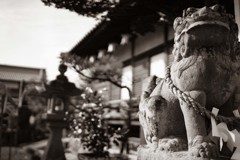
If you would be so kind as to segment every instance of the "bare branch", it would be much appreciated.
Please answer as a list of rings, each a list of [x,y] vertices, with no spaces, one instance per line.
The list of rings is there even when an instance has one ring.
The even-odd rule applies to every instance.
[[[116,81],[115,81],[106,75],[104,79],[104,77],[94,76],[93,77],[89,76],[88,76],[82,72],[77,69],[76,66],[73,66],[73,69],[82,76],[88,79],[93,80],[98,80],[104,82],[102,81],[107,81],[111,83],[120,88],[125,88],[129,91],[131,91],[129,87],[121,85],[121,84]]]

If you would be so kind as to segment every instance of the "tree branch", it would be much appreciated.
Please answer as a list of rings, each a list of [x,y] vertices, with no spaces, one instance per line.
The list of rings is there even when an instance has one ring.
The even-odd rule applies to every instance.
[[[126,86],[123,86],[117,82],[111,79],[110,77],[106,76],[106,78],[100,77],[94,77],[88,76],[77,69],[76,66],[73,66],[74,70],[82,76],[88,79],[92,80],[107,81],[111,83],[120,88],[125,88],[129,91],[131,92],[130,88]]]

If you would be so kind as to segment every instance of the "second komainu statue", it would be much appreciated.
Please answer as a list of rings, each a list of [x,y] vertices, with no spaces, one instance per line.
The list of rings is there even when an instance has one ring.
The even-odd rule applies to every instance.
[[[147,145],[139,147],[138,155],[138,159],[154,159],[167,160],[182,159],[186,160],[201,159],[229,159],[237,147],[229,148],[229,145],[235,145],[235,142],[229,142],[230,138],[228,134],[235,129],[236,136],[239,136],[240,122],[239,116],[240,102],[240,54],[238,38],[238,28],[232,16],[226,12],[222,6],[216,5],[211,7],[195,8],[189,8],[184,12],[182,17],[175,18],[174,27],[175,33],[173,54],[174,60],[171,66],[167,68],[166,79],[160,79],[156,77],[151,77],[145,91],[143,91],[139,108],[139,116],[140,122],[143,128]],[[211,123],[211,119],[217,124],[222,123],[227,125],[221,130]],[[220,111],[217,114],[211,111],[215,109]],[[213,132],[219,134],[217,137]],[[212,127],[218,128],[215,131]]]

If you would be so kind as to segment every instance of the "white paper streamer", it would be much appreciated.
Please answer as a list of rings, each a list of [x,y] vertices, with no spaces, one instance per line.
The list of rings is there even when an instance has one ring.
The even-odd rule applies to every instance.
[[[227,147],[232,151],[234,150],[234,147],[236,147],[236,149],[231,158],[231,160],[240,160],[240,133],[235,129],[231,131],[229,131],[227,126],[226,123],[222,122],[217,125],[215,120],[212,116],[211,118],[212,130],[212,136],[219,137],[220,139],[220,150],[221,150],[223,145],[223,141],[227,143]],[[217,108],[213,108],[212,111],[212,112],[216,117],[219,111]],[[237,109],[233,111],[233,113],[235,116],[240,118],[240,115],[238,110]]]
[[[215,119],[212,117],[211,117],[212,131],[212,136],[219,137],[220,137],[217,127]],[[219,111],[219,109],[213,107],[212,112],[215,116],[217,116]]]
[[[234,139],[234,146],[237,147],[231,158],[231,160],[240,160],[240,134],[235,128],[232,132],[234,136],[233,135]],[[233,111],[234,116],[238,118],[240,118],[240,115],[238,109],[237,109]]]
[[[234,143],[235,143],[234,141],[235,137],[233,133],[230,132],[232,131],[229,131],[227,126],[226,123],[221,122],[221,124],[220,122],[217,126],[220,137],[224,140],[223,141],[227,143],[227,146],[232,152],[234,148]]]

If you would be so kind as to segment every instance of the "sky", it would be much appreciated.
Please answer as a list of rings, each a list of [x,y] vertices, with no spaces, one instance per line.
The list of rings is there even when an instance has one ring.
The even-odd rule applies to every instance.
[[[47,77],[49,81],[55,79],[58,74],[58,66],[60,61],[59,56],[61,52],[68,52],[97,24],[96,20],[78,15],[76,13],[63,9],[58,9],[46,6],[39,0],[0,0],[0,23],[1,21],[0,30],[0,64],[29,67],[45,68],[47,72]],[[78,80],[78,76],[74,71],[68,70],[66,74],[70,81],[76,82]]]

